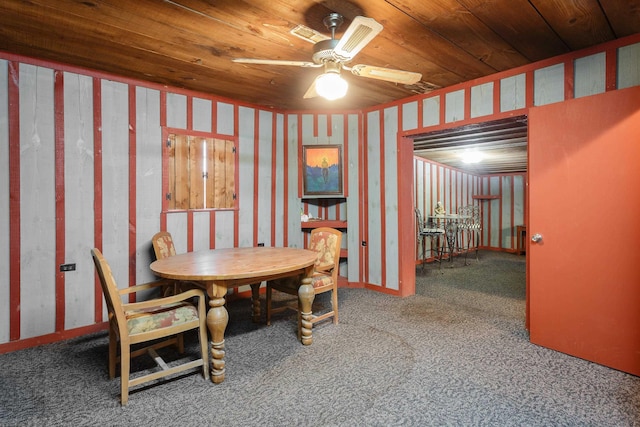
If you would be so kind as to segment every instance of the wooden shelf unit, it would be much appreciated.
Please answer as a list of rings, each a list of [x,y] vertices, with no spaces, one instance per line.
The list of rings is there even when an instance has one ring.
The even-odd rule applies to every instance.
[[[339,220],[309,220],[311,221],[301,222],[301,229],[313,229],[323,227],[329,227],[343,230],[347,230],[347,221]]]
[[[479,200],[483,200],[500,199],[500,196],[498,195],[474,195],[473,194],[472,199]]]

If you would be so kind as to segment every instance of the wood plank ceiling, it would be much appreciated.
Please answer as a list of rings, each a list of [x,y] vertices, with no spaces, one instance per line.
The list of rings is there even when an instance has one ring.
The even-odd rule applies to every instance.
[[[0,4],[0,51],[59,62],[171,86],[209,93],[270,108],[293,110],[361,109],[448,86],[640,32],[640,2],[636,0],[365,0],[354,1],[332,0],[53,0],[2,0]],[[302,61],[311,61],[313,45],[289,32],[300,24],[327,35],[322,19],[331,12],[338,12],[346,18],[336,35],[337,39],[356,15],[372,17],[384,26],[383,31],[359,53],[352,64],[366,64],[422,73],[422,82],[408,86],[342,73],[350,84],[347,97],[331,102],[320,98],[303,99],[304,93],[322,69],[233,63],[230,59],[242,57]]]

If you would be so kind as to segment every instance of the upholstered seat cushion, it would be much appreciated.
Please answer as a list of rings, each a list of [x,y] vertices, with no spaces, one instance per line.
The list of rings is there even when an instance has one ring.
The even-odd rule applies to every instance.
[[[326,274],[317,272],[313,274],[312,280],[312,284],[314,288],[317,288],[325,286],[330,286],[332,283],[332,277],[330,274]]]
[[[131,310],[125,312],[129,334],[133,335],[163,328],[187,323],[198,319],[198,313],[196,307],[189,303],[182,302],[144,309],[145,310]]]

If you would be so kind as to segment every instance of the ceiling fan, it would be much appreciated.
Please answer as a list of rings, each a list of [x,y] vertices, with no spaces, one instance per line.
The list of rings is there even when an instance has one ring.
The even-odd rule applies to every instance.
[[[292,34],[314,43],[314,51],[312,61],[297,61],[243,58],[234,58],[233,62],[241,63],[267,65],[279,65],[305,67],[324,67],[324,73],[317,77],[304,95],[304,99],[321,96],[330,100],[337,99],[345,95],[349,85],[340,75],[341,70],[346,70],[357,76],[409,85],[417,83],[423,76],[419,73],[361,64],[351,66],[347,65],[361,49],[365,47],[376,35],[382,31],[383,26],[372,18],[357,16],[348,27],[340,40],[335,38],[336,29],[343,23],[343,16],[337,13],[331,13],[322,20],[327,29],[331,31],[331,39],[307,27],[299,26],[291,30]]]

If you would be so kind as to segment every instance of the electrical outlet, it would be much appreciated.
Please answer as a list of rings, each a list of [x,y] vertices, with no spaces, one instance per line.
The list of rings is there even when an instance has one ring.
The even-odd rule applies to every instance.
[[[74,263],[69,263],[67,264],[61,264],[60,267],[59,266],[61,272],[75,271],[76,269],[76,264]]]

